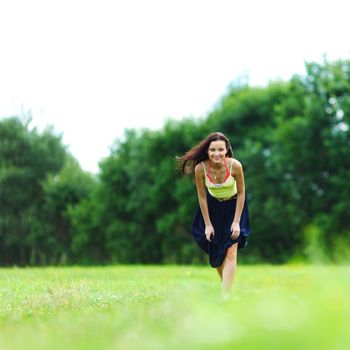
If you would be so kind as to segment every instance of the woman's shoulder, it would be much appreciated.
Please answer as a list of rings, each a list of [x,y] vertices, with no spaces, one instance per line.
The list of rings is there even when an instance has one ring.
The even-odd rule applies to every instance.
[[[238,159],[234,158],[232,158],[228,157],[227,159],[229,163],[230,167],[232,167],[233,170],[242,169],[242,165],[240,161]]]
[[[195,167],[194,172],[195,170],[195,174],[199,174],[204,173],[204,166],[203,162],[198,163]]]

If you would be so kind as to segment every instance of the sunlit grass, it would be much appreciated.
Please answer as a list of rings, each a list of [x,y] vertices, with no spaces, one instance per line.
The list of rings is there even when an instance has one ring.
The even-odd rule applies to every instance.
[[[236,276],[236,281],[229,301],[221,297],[219,281],[215,271],[208,267],[178,266],[124,266],[89,268],[0,269],[0,349],[347,349],[350,342],[350,266],[309,266],[296,265],[292,266],[240,266]]]

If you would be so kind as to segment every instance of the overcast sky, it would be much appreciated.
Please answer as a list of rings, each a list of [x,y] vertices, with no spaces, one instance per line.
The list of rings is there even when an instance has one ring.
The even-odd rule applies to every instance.
[[[350,58],[350,31],[348,0],[295,0],[291,1],[255,0],[226,1],[220,0],[127,0],[123,1],[87,0],[32,1],[0,0],[0,117],[31,111],[33,118],[32,125],[41,128],[53,124],[57,133],[63,133],[63,141],[85,170],[97,173],[99,160],[109,154],[109,147],[115,139],[121,137],[125,128],[134,127],[160,128],[166,117],[205,116],[227,90],[228,85],[242,75],[248,75],[250,85],[266,85],[269,80],[288,79],[294,73],[304,73],[304,62],[314,60],[321,62],[325,53],[329,59]]]

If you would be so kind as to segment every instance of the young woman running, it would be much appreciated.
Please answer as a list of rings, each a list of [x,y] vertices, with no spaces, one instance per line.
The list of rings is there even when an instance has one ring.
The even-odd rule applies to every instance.
[[[192,223],[192,234],[197,243],[209,256],[210,265],[217,269],[222,282],[223,292],[229,292],[234,278],[237,262],[237,249],[246,247],[249,233],[249,217],[245,191],[244,177],[242,165],[237,159],[233,158],[233,152],[228,138],[220,132],[214,132],[178,159],[181,174],[189,173],[195,176],[199,205]]]

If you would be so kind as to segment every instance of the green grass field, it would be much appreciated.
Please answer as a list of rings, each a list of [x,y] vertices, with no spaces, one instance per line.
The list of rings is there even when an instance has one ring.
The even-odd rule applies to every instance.
[[[348,349],[350,345],[350,266],[307,266],[239,266],[230,300],[222,300],[218,276],[211,267],[179,266],[122,266],[87,268],[72,267],[68,268],[56,268],[0,269],[0,349],[182,349],[338,349]]]

